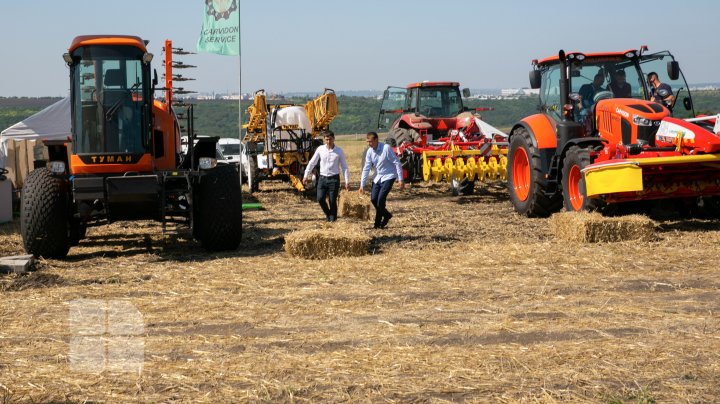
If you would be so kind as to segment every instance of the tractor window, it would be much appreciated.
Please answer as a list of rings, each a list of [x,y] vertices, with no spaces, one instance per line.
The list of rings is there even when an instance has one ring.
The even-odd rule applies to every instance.
[[[145,153],[143,130],[144,110],[143,95],[143,68],[140,51],[134,48],[130,49],[97,47],[82,47],[75,51],[75,55],[80,57],[81,61],[73,67],[73,91],[75,98],[73,127],[74,137],[73,146],[76,154],[124,153]]]
[[[560,71],[559,66],[552,66],[547,69],[542,76],[542,80],[540,93],[540,97],[542,108],[549,114],[554,115],[557,119],[561,118],[560,112],[562,109],[560,103]]]
[[[406,105],[408,89],[396,87],[388,87],[384,93],[378,120],[378,129],[383,130],[389,129],[396,119],[401,115],[403,111],[407,109]]]
[[[420,87],[418,108],[420,113],[430,118],[452,117],[462,112],[462,103],[459,89],[455,87]]]
[[[641,80],[643,84],[647,86],[647,99],[651,98],[653,85],[647,82],[648,74],[652,72],[656,72],[660,83],[669,85],[672,90],[672,94],[674,98],[670,104],[672,115],[679,118],[690,118],[695,116],[690,93],[682,71],[677,80],[671,80],[668,75],[667,66],[668,62],[675,61],[669,52],[660,52],[655,54],[643,55],[639,64],[645,76]]]

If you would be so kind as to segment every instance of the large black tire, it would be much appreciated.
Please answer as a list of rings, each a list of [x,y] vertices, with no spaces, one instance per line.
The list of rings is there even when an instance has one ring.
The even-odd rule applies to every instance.
[[[563,161],[562,176],[562,182],[564,207],[568,211],[593,211],[598,210],[603,206],[602,201],[596,198],[592,199],[587,197],[586,192],[584,178],[580,171],[587,166],[592,163],[590,155],[587,149],[576,146],[571,146],[568,150]]]
[[[507,184],[511,202],[518,213],[530,217],[547,217],[561,209],[562,205],[562,195],[558,192],[548,196],[544,182],[539,150],[534,145],[527,129],[520,127],[513,131],[508,151]],[[515,172],[517,170],[523,172]]]
[[[39,168],[30,173],[23,186],[21,202],[21,232],[25,251],[37,257],[52,258],[66,258],[71,244],[70,236],[67,187],[67,182],[63,179],[54,177],[47,168]]]
[[[407,142],[416,142],[419,138],[419,134],[414,129],[404,128],[392,128],[388,133],[385,143],[389,144],[392,146],[399,146]]]
[[[238,172],[233,166],[218,166],[211,171],[204,175],[197,187],[195,194],[194,221],[193,226],[194,234],[204,248],[210,251],[235,250],[239,245],[242,234],[242,206]]]

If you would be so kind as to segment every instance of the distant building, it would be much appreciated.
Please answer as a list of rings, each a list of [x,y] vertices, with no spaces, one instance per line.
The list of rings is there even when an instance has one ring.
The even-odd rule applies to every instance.
[[[504,97],[516,96],[520,95],[524,95],[521,89],[513,88],[509,88],[511,89],[501,89],[501,96]]]

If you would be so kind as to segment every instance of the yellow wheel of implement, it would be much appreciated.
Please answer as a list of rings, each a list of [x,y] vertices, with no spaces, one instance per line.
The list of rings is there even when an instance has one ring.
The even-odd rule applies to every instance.
[[[507,180],[507,157],[505,156],[501,156],[499,161],[500,167],[500,178],[503,182]]]
[[[467,158],[466,165],[466,170],[465,170],[468,181],[474,181],[476,177],[477,167],[476,161],[474,157],[473,158],[472,156]]]
[[[443,172],[446,183],[447,182],[451,181],[452,176],[454,169],[454,165],[453,161],[451,157],[447,157],[445,160],[444,164],[444,168]]]
[[[439,182],[441,178],[443,170],[442,162],[440,158],[435,158],[434,157],[431,171],[432,173],[433,181],[435,182]]]
[[[492,180],[496,180],[499,175],[499,165],[496,158],[491,156],[488,160],[489,172],[489,179]]]
[[[423,180],[425,181],[429,181],[431,172],[431,167],[430,162],[427,158],[427,156],[425,152],[423,152],[422,159],[423,164],[422,167]]]
[[[477,180],[483,182],[484,182],[488,176],[489,172],[489,168],[486,162],[482,157],[478,161],[477,169],[476,170],[477,176]]]
[[[462,180],[465,176],[465,171],[466,169],[464,160],[460,157],[459,157],[455,160],[454,164],[453,175],[454,175],[456,179]]]

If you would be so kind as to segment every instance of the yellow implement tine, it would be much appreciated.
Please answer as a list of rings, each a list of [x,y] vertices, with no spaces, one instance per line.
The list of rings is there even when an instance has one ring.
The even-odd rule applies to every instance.
[[[454,168],[454,166],[452,158],[446,158],[444,164],[444,168],[443,172],[444,176],[446,182],[450,182]]]
[[[423,152],[422,159],[423,163],[422,168],[423,180],[425,181],[429,181],[431,172],[431,166],[430,162],[427,158],[427,156],[426,152]]]
[[[476,173],[477,167],[476,161],[474,157],[468,157],[466,161],[466,176],[469,182],[470,181],[474,181],[476,177]]]
[[[435,158],[433,161],[432,174],[434,183],[435,182],[439,182],[441,178],[443,169],[442,162],[440,158]]]
[[[507,157],[503,155],[504,156],[500,157],[500,163],[499,161],[500,167],[500,178],[503,182],[507,180],[507,161],[508,161]]]

